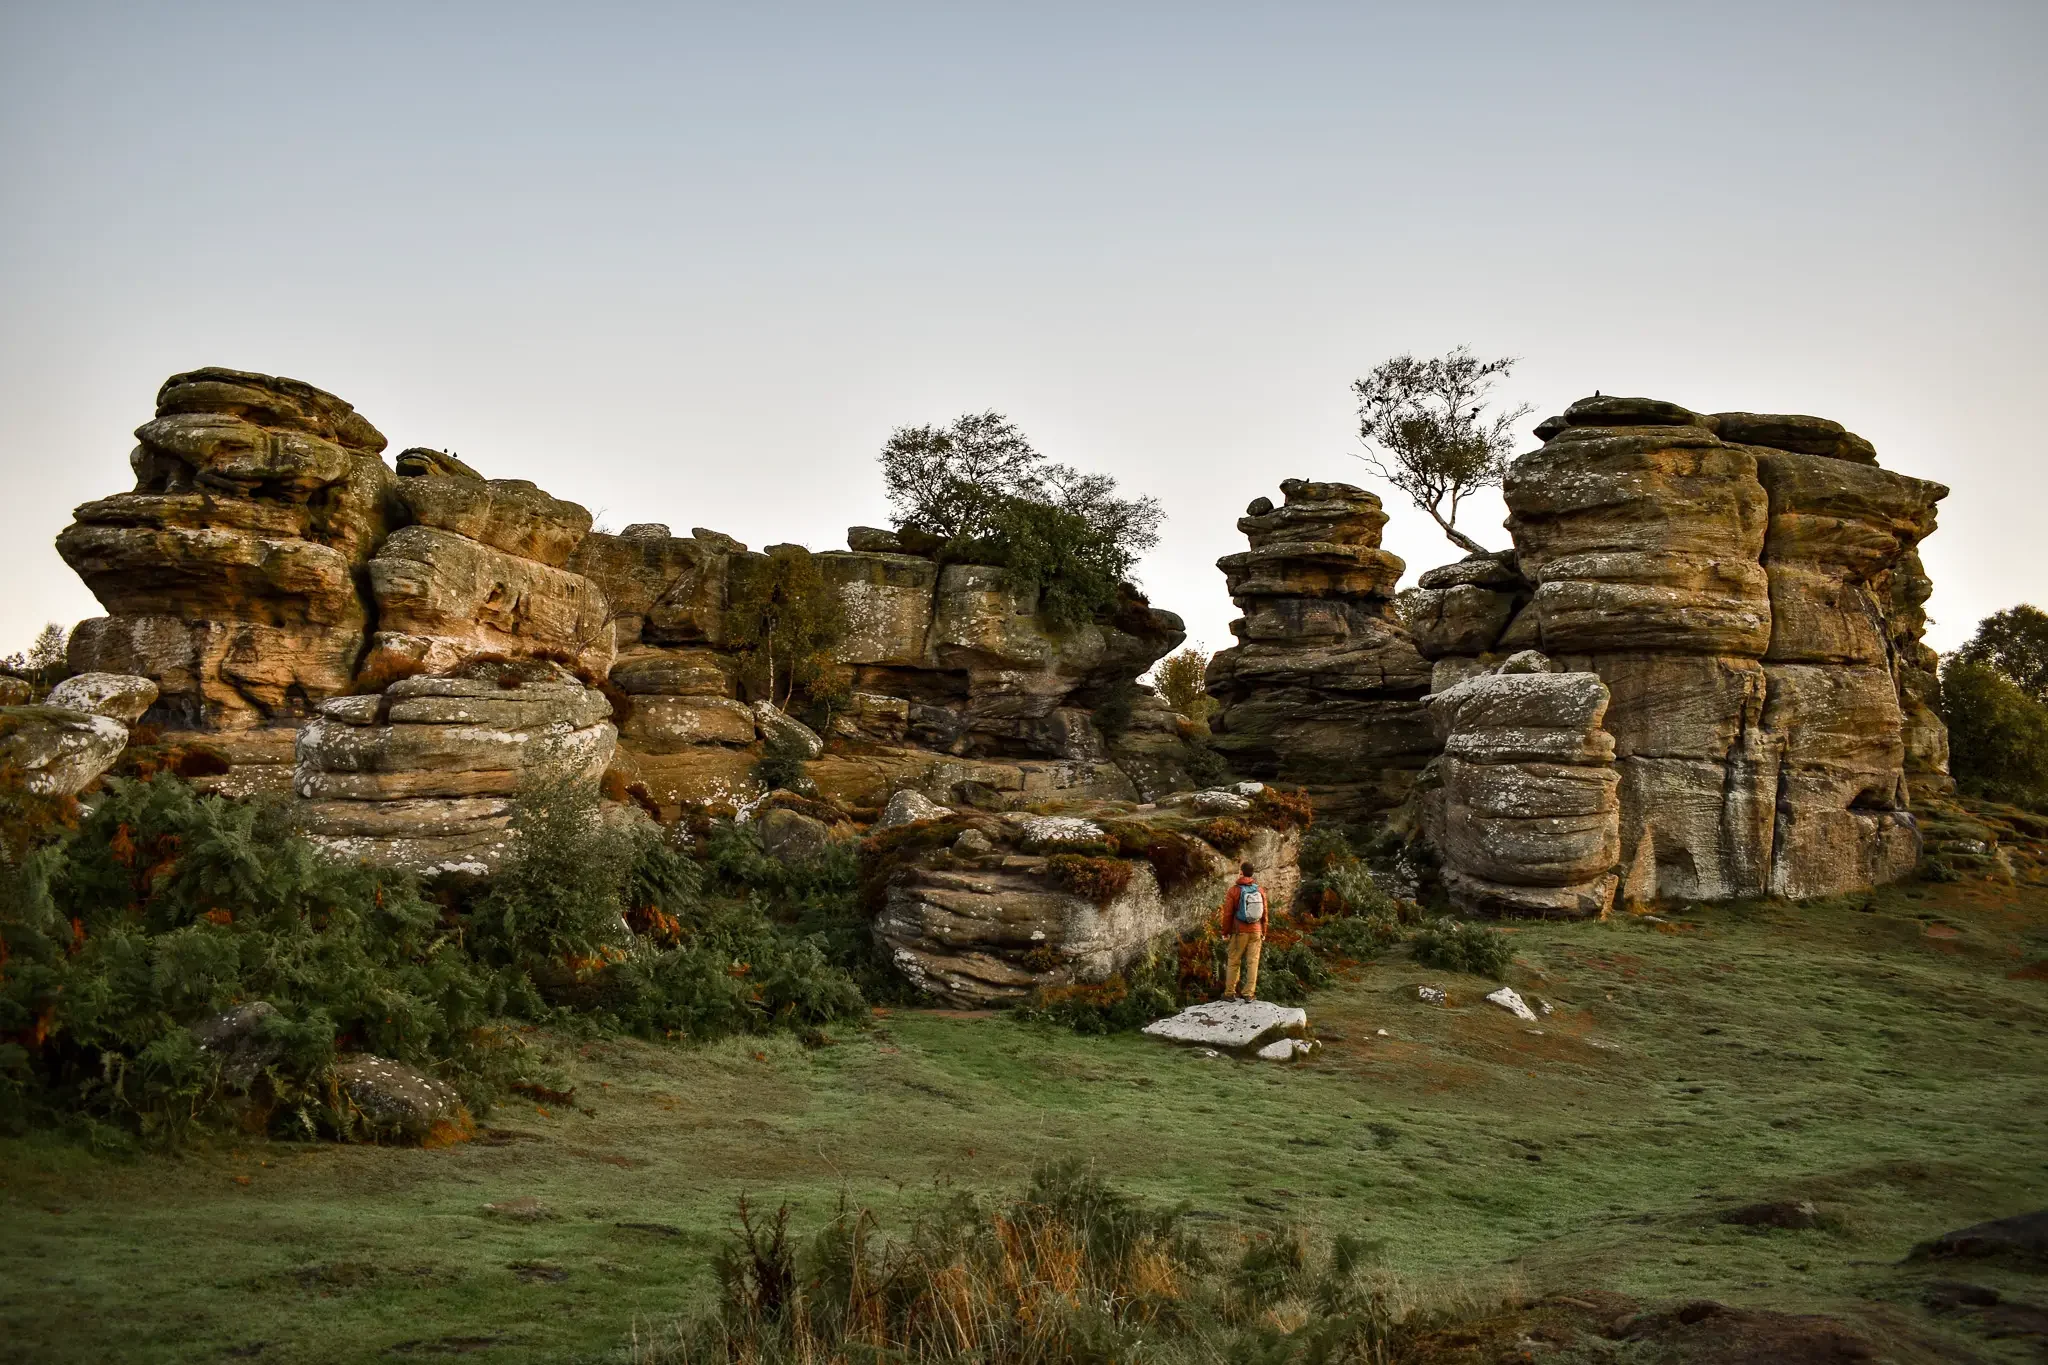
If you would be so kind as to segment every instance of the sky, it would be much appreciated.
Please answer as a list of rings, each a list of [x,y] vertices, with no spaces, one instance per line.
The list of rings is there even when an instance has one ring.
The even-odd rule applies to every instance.
[[[126,457],[166,375],[208,364],[295,376],[346,397],[392,441],[452,450],[489,476],[529,478],[618,528],[640,520],[841,549],[847,525],[887,523],[875,454],[892,428],[997,408],[1048,454],[1160,498],[1169,518],[1140,579],[1206,648],[1228,646],[1231,609],[1214,559],[1244,546],[1234,518],[1289,476],[1359,482],[1388,498],[1387,545],[1417,574],[1460,553],[1360,463],[1351,381],[1394,353],[1518,356],[1500,399],[1551,413],[1595,389],[1726,409],[1827,415],[1874,441],[1884,466],[1952,486],[1924,555],[1936,584],[1930,642],[1951,649],[1990,611],[2048,597],[2039,406],[2047,339],[2048,3],[1403,4],[483,4],[0,3],[0,652],[26,646],[41,624],[101,614],[51,546],[75,504],[131,487]],[[1508,544],[1497,495],[1472,501],[1459,525],[1490,547]]]

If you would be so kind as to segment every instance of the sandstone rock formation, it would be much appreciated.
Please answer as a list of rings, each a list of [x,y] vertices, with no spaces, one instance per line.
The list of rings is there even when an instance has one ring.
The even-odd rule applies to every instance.
[[[449,676],[413,676],[392,683],[381,693],[329,699],[298,733],[294,780],[299,820],[313,839],[340,854],[423,871],[490,871],[507,848],[513,798],[527,778],[594,785],[612,758],[616,737],[609,700],[554,663],[476,660]]]
[[[220,368],[174,375],[158,393],[156,417],[136,430],[135,489],[80,506],[56,546],[111,614],[81,623],[70,638],[71,668],[148,676],[161,690],[151,719],[172,726],[231,730],[303,719],[317,702],[347,689],[362,651],[368,612],[355,579],[397,514],[392,475],[379,456],[386,440],[343,400],[298,381]]]
[[[1602,727],[1610,701],[1607,687],[1592,673],[1551,674],[1541,657],[1523,653],[1510,662],[1509,671],[1472,677],[1431,698],[1430,713],[1445,750],[1436,767],[1440,785],[1429,821],[1452,902],[1471,914],[1575,917],[1604,915],[1614,900],[1621,847],[1614,740]]]
[[[1245,615],[1230,627],[1240,643],[1213,656],[1205,688],[1222,706],[1211,722],[1215,748],[1244,776],[1305,786],[1326,813],[1355,819],[1399,805],[1435,746],[1420,700],[1430,687],[1431,672],[1407,630],[1394,619],[1389,603],[1405,565],[1378,544],[1386,517],[1376,496],[1349,485],[1288,480],[1281,485],[1285,502],[1278,509],[1261,497],[1237,523],[1252,548],[1219,559],[1233,601]]]
[[[1621,854],[1615,866],[1647,895],[1714,899],[1753,895],[1814,896],[1896,880],[1918,859],[1910,795],[1946,787],[1946,735],[1930,706],[1933,658],[1920,641],[1929,586],[1913,547],[1932,530],[1943,486],[1878,469],[1869,443],[1820,418],[1733,413],[1707,417],[1656,399],[1584,399],[1537,429],[1546,445],[1514,463],[1504,487],[1514,554],[1474,558],[1424,575],[1414,606],[1417,641],[1443,690],[1514,649],[1540,647],[1564,670],[1598,675],[1612,697],[1604,719],[1619,774]]]
[[[441,452],[414,449],[399,457],[396,496],[409,522],[382,542],[366,567],[378,625],[361,671],[373,679],[442,672],[480,656],[559,658],[600,679],[611,668],[615,647],[606,594],[588,578],[563,567],[590,530],[592,515],[576,504],[555,499],[524,480],[486,480]]]
[[[1014,1003],[1038,987],[1101,981],[1136,960],[1161,939],[1177,936],[1216,916],[1240,860],[1251,861],[1275,908],[1290,905],[1299,886],[1298,832],[1236,822],[1211,823],[1200,818],[1124,803],[1098,803],[1069,816],[952,812],[895,828],[863,846],[864,878],[886,888],[874,931],[905,975],[943,1001],[964,1007]]]
[[[895,535],[852,527],[848,543],[889,548],[820,552],[811,559],[842,607],[846,628],[833,653],[848,689],[810,774],[823,793],[854,806],[874,807],[908,780],[950,801],[981,790],[997,803],[1061,794],[1123,796],[1138,794],[1090,718],[1093,707],[1184,639],[1180,618],[1130,597],[1110,619],[1055,634],[1038,620],[1036,595],[1016,588],[1000,567],[940,562],[904,551]],[[646,523],[620,535],[588,535],[570,562],[611,601],[618,655],[610,682],[631,701],[620,731],[641,778],[664,801],[721,790],[737,798],[752,760],[739,752],[774,733],[795,734],[779,711],[745,703],[737,660],[722,649],[725,613],[734,585],[767,566],[768,556],[702,527],[676,538],[664,526]]]

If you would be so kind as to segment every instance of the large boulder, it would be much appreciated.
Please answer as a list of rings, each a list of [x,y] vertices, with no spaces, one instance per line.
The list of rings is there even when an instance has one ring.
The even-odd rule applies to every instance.
[[[1439,790],[1430,809],[1430,835],[1442,857],[1451,899],[1468,913],[1562,917],[1605,914],[1619,882],[1614,870],[1621,856],[1619,776],[1612,767],[1614,740],[1602,727],[1609,703],[1608,687],[1591,673],[1502,672],[1474,677],[1430,699],[1430,715],[1445,748],[1435,767]]]
[[[135,723],[157,699],[159,689],[149,678],[138,675],[94,672],[74,675],[54,685],[45,700],[45,705],[109,717],[126,725]]]
[[[458,676],[406,678],[381,693],[331,699],[299,733],[294,778],[298,817],[309,836],[339,856],[425,871],[492,869],[507,851],[514,798],[526,781],[595,785],[612,758],[616,739],[608,700],[557,665],[529,662],[472,662]]]
[[[112,717],[46,705],[0,706],[0,767],[19,772],[24,789],[42,795],[72,795],[83,789],[116,763],[129,740],[128,727]]]
[[[136,430],[134,491],[83,504],[57,540],[58,550],[110,612],[73,632],[69,661],[74,672],[141,673],[160,688],[150,719],[172,725],[224,730],[298,721],[321,699],[347,690],[369,615],[356,585],[357,572],[401,512],[393,493],[393,475],[379,457],[385,439],[344,401],[297,380],[209,368],[173,376],[158,394],[157,416]]]
[[[444,672],[472,658],[492,656],[569,658],[600,679],[608,673],[617,649],[603,592],[589,579],[537,560],[516,556],[444,529],[410,525],[390,535],[367,566],[379,624],[363,672],[374,677],[416,672]]]
[[[865,880],[884,889],[874,933],[897,966],[916,984],[947,1003],[968,1007],[1014,1004],[1042,987],[1101,981],[1153,949],[1216,916],[1241,859],[1252,862],[1277,914],[1291,904],[1299,884],[1297,831],[1253,826],[1243,844],[1227,852],[1204,838],[1205,820],[1126,804],[1085,806],[1086,818],[955,813],[871,838],[862,848]]]

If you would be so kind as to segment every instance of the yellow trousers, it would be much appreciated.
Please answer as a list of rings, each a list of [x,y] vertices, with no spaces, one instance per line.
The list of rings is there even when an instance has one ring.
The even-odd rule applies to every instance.
[[[1259,935],[1236,933],[1229,936],[1228,942],[1225,989],[1224,994],[1228,996],[1237,994],[1239,977],[1242,968],[1244,979],[1244,996],[1255,998],[1263,938]]]

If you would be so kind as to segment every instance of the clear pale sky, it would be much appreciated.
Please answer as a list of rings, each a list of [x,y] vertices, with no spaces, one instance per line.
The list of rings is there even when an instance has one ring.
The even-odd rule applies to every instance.
[[[1349,381],[1391,353],[1473,349],[1523,357],[1506,394],[1548,413],[1593,390],[1836,418],[1875,442],[1885,466],[1952,485],[1926,556],[1936,582],[1934,644],[1952,648],[1985,612],[2048,595],[2041,416],[2048,194],[2048,3],[2015,3],[1024,5],[31,4],[0,4],[0,573],[0,652],[100,610],[50,546],[75,504],[132,486],[125,456],[164,376],[208,363],[295,376],[350,399],[393,443],[450,448],[491,476],[530,478],[619,526],[641,519],[837,549],[848,525],[886,517],[873,455],[891,428],[997,407],[1051,454],[1162,498],[1170,518],[1142,582],[1210,648],[1230,642],[1217,556],[1242,547],[1233,518],[1289,475],[1362,482]],[[1410,575],[1458,556],[1429,523],[1382,488]],[[1497,497],[1460,522],[1489,545],[1506,545]]]

